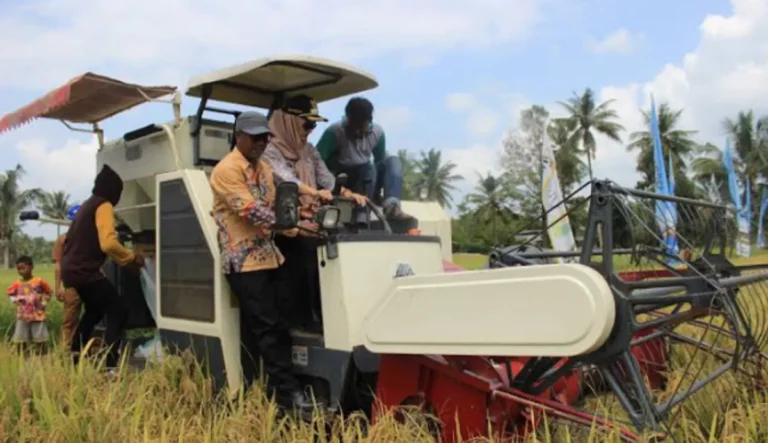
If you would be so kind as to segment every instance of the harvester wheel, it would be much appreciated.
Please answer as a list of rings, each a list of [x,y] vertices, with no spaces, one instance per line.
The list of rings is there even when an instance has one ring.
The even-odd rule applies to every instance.
[[[421,424],[422,420],[427,430],[429,435],[437,441],[440,441],[440,436],[442,432],[442,425],[433,405],[424,399],[423,395],[417,394],[408,397],[402,401],[397,409],[394,413],[394,419],[400,423],[405,423],[407,419],[416,419],[417,423]]]

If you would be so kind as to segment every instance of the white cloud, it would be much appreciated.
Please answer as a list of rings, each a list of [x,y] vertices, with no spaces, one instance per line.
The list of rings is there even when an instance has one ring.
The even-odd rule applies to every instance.
[[[483,176],[488,173],[496,174],[500,174],[500,146],[488,144],[475,144],[467,148],[451,149],[443,151],[444,161],[450,161],[456,164],[455,173],[462,176],[462,180],[454,183],[456,190],[453,195],[454,203],[452,213],[456,214],[456,204],[460,203],[464,196],[472,191],[477,183],[478,179],[478,175]]]
[[[453,92],[444,96],[444,106],[451,112],[464,114],[468,115],[465,123],[465,127],[469,135],[475,137],[482,137],[490,135],[498,131],[500,117],[490,105],[487,100],[480,101],[477,94],[466,92]],[[486,89],[496,89],[492,86]]]
[[[6,5],[0,19],[0,36],[4,49],[0,55],[0,84],[7,87],[49,88],[87,69],[109,69],[109,74],[126,76],[135,81],[183,82],[187,77],[204,69],[216,68],[272,54],[302,52],[354,62],[387,55],[410,58],[405,63],[423,62],[451,49],[503,46],[526,37],[541,15],[541,2],[533,0],[485,0],[469,3],[459,0],[393,0],[384,2],[328,0],[321,6],[310,0],[271,2],[188,0],[138,0],[127,3],[86,0],[32,0]]]
[[[493,146],[481,144],[477,144],[468,148],[460,149],[453,149],[445,151],[446,160],[454,162],[457,165],[456,172],[473,185],[476,181],[477,174],[484,175],[489,172],[494,174],[500,172],[499,159],[500,151],[498,146]]]
[[[455,93],[446,97],[446,101],[463,110],[466,117],[465,123],[471,143],[470,148],[446,150],[446,157],[459,165],[465,180],[458,185],[457,196],[471,191],[477,180],[476,171],[481,174],[488,172],[495,174],[500,173],[501,136],[506,130],[519,128],[521,111],[531,107],[535,102],[525,95],[501,90],[497,87],[484,87],[483,94]],[[594,176],[599,179],[609,179],[623,186],[634,187],[640,177],[636,170],[636,156],[627,152],[624,143],[620,145],[604,136],[596,135],[597,147],[595,156],[592,160]],[[597,100],[602,101],[614,99],[613,107],[619,115],[621,124],[628,130],[622,135],[626,142],[632,132],[642,129],[643,121],[636,98],[641,95],[642,84],[634,84],[624,87],[605,87],[599,92]],[[560,118],[567,116],[567,111],[557,102],[541,104],[548,110],[551,119]]]
[[[408,65],[431,62],[448,49],[508,44],[525,36],[541,13],[533,0],[485,0],[471,3],[433,0],[350,3],[334,0],[320,8],[308,0],[259,4],[243,2],[214,3],[203,0],[187,2],[138,0],[129,6],[107,2],[63,0],[36,0],[7,7],[0,19],[0,38],[6,49],[0,55],[0,87],[28,87],[41,90],[61,84],[63,79],[89,69],[110,68],[108,74],[129,75],[132,81],[183,81],[192,73],[274,53],[302,51],[358,63],[367,58],[396,55]],[[594,175],[631,186],[637,181],[634,155],[626,152],[625,145],[630,133],[643,127],[640,108],[647,108],[651,91],[658,102],[667,101],[675,108],[682,108],[681,128],[699,130],[698,140],[723,145],[722,119],[750,107],[759,115],[768,114],[768,28],[761,25],[768,20],[768,3],[764,0],[730,0],[734,11],[727,16],[709,15],[702,21],[698,45],[674,63],[664,65],[653,78],[597,88],[600,101],[615,97],[614,106],[627,130],[620,145],[599,137]],[[459,188],[471,189],[475,181],[475,172],[489,171],[498,166],[498,149],[489,135],[516,123],[520,109],[531,105],[531,100],[519,94],[496,94],[497,100],[485,100],[495,94],[461,91],[444,96],[445,108],[464,115],[470,138],[468,148],[445,150],[445,156],[457,163],[468,181]],[[88,190],[95,168],[93,151],[87,152],[80,142],[61,143],[56,150],[39,140],[18,145],[31,184],[61,183],[61,188]],[[606,53],[636,48],[638,36],[621,29],[592,46]],[[413,112],[403,105],[379,111],[377,119],[387,120],[387,127],[408,124]],[[546,104],[553,117],[561,116],[564,110],[557,104]],[[289,21],[298,31],[286,34],[282,28]],[[253,17],[260,17],[255,27]],[[487,117],[492,110],[497,117]]]
[[[680,122],[680,129],[698,130],[695,138],[700,142],[710,142],[723,147],[725,137],[722,127],[722,120],[727,117],[733,117],[741,110],[753,109],[757,115],[765,115],[768,111],[768,28],[761,25],[768,19],[768,3],[764,0],[731,0],[733,10],[730,16],[708,15],[700,26],[701,37],[697,46],[677,63],[665,65],[654,78],[644,83],[635,83],[619,87],[603,87],[600,98],[617,97],[615,107],[622,117],[622,122],[629,132],[643,128],[639,108],[647,109],[650,103],[650,94],[653,93],[657,104],[666,101],[675,108],[683,110]],[[625,152],[623,147],[614,145],[615,158],[606,161],[605,167],[610,170]]]
[[[477,100],[474,94],[465,92],[456,92],[445,95],[444,101],[446,108],[454,112],[461,112],[466,111],[476,106]]]
[[[611,53],[626,54],[633,52],[636,48],[638,41],[642,39],[642,34],[634,34],[625,28],[621,28],[604,37],[604,38],[592,41],[589,45],[589,49],[593,52],[599,54],[609,54]]]
[[[463,177],[455,185],[454,200],[457,204],[465,195],[473,190],[478,180],[478,174],[482,176],[488,173],[496,175],[502,173],[500,164],[501,150],[501,135],[506,129],[517,126],[521,110],[530,106],[530,100],[522,94],[508,92],[503,84],[485,83],[475,93],[457,92],[447,94],[444,99],[445,108],[460,114],[465,118],[464,124],[469,142],[467,148],[456,148],[443,151],[445,160],[454,162],[457,166],[455,172]],[[457,212],[454,205],[453,213]]]
[[[19,159],[26,171],[22,184],[24,188],[41,188],[48,191],[63,190],[70,194],[70,202],[81,201],[88,197],[95,177],[97,143],[95,138],[87,143],[72,139],[68,140],[60,147],[50,147],[47,141],[40,139],[28,139],[16,143],[15,148],[19,155]],[[42,236],[53,239],[58,232],[56,227],[43,223],[27,222],[22,224],[26,233],[32,236]]]
[[[4,43],[0,58],[0,90],[29,90],[31,99],[81,73],[90,70],[138,82],[184,85],[190,75],[274,54],[301,53],[340,60],[365,67],[367,61],[385,57],[400,61],[403,67],[413,69],[431,65],[449,50],[508,46],[525,38],[541,15],[541,2],[536,0],[480,0],[472,4],[457,0],[425,0],[417,3],[407,0],[349,2],[345,0],[328,0],[321,7],[309,0],[254,2],[239,0],[220,3],[207,0],[139,0],[126,4],[86,0],[32,0],[5,6],[0,17],[0,40]],[[20,159],[28,170],[27,186],[42,186],[48,189],[66,189],[75,198],[86,197],[95,172],[95,148],[60,135],[48,137],[33,134],[24,142],[13,142],[17,134],[2,141],[7,147],[16,146]],[[377,110],[379,120],[391,131],[408,125],[413,112],[405,105]]]
[[[376,120],[389,132],[399,131],[407,127],[412,118],[412,111],[408,106],[400,105],[399,106],[387,107],[376,111]]]
[[[700,27],[700,40],[696,47],[677,62],[664,65],[653,78],[624,85],[606,85],[598,90],[598,101],[614,99],[613,107],[619,115],[619,122],[627,129],[622,135],[623,143],[619,144],[604,137],[597,136],[597,150],[593,165],[595,177],[611,179],[621,185],[633,187],[640,177],[636,170],[636,154],[627,152],[626,145],[632,132],[644,129],[644,122],[640,110],[648,108],[652,92],[658,104],[665,101],[675,108],[683,110],[680,122],[680,129],[698,130],[695,138],[700,142],[710,141],[722,147],[724,140],[721,121],[726,117],[733,117],[741,110],[753,109],[757,115],[768,115],[768,29],[760,25],[768,19],[768,3],[764,0],[730,0],[734,10],[730,16],[708,15]],[[459,186],[462,191],[469,190],[474,182],[474,170],[493,170],[498,158],[491,154],[499,150],[478,142],[470,148],[448,151],[447,156],[462,166],[462,171],[470,171],[465,177],[468,182]],[[446,97],[446,107],[466,114],[468,123],[479,108],[486,106],[486,94],[454,93]],[[505,94],[505,107],[499,107],[499,115],[509,115],[511,128],[517,125],[520,110],[530,106],[532,101],[519,94]],[[557,104],[551,103],[545,105],[553,117],[564,116],[564,110]],[[621,41],[632,42],[631,38],[615,38],[613,49],[622,49]]]
[[[481,107],[473,111],[469,116],[467,123],[467,129],[470,134],[476,136],[487,136],[497,132],[499,121],[498,114],[489,109]]]
[[[619,115],[619,122],[625,127],[620,144],[601,136],[597,136],[596,158],[592,159],[595,178],[608,178],[623,186],[634,187],[641,175],[636,171],[636,153],[627,152],[626,147],[631,133],[645,129],[641,109],[649,108],[651,92],[658,103],[667,102],[675,108],[684,110],[679,122],[681,129],[697,130],[696,139],[700,142],[712,142],[721,147],[725,141],[721,123],[724,117],[733,117],[741,110],[753,109],[757,115],[768,115],[768,29],[758,25],[768,19],[768,3],[764,0],[732,0],[733,14],[729,16],[708,15],[700,27],[701,37],[696,49],[680,58],[679,63],[665,64],[651,80],[621,85],[605,85],[597,91],[598,102],[614,99],[613,107]],[[446,97],[446,106],[466,112],[468,127],[484,109],[486,94],[455,93]],[[506,108],[499,108],[499,116],[509,112],[509,125],[502,121],[503,126],[516,127],[519,122],[519,112],[534,103],[528,98],[519,94],[503,93]],[[495,159],[483,154],[486,145],[478,144],[470,148],[453,153],[451,157],[466,161],[474,158],[474,164],[484,164],[486,170],[491,170]],[[604,38],[602,50],[627,48],[619,43],[632,41],[628,32],[613,33],[613,39]],[[564,109],[555,103],[544,104],[553,118],[566,116]],[[612,40],[613,46],[606,44]]]
[[[447,94],[444,98],[444,106],[449,110],[455,113],[466,114],[467,118],[465,123],[465,127],[469,135],[475,137],[481,137],[490,135],[498,131],[500,120],[499,114],[493,108],[495,103],[490,103],[490,100],[480,100],[478,94],[466,92],[454,92]],[[499,89],[494,85],[484,88],[493,91]],[[485,94],[484,92],[483,96],[493,96],[497,94]]]
[[[437,60],[435,55],[431,54],[419,53],[421,54],[411,54],[404,57],[403,64],[405,68],[416,69],[424,68],[431,66],[435,64]]]
[[[734,8],[734,14],[729,17],[725,17],[717,15],[708,15],[702,24],[701,29],[705,38],[726,40],[731,39],[737,39],[747,37],[752,28],[762,22],[761,18],[765,15],[767,7],[764,1],[760,0],[732,0],[731,3]]]
[[[28,140],[19,142],[16,147],[27,173],[24,184],[29,187],[37,187],[49,190],[66,190],[71,196],[73,200],[80,200],[87,197],[90,193],[96,171],[96,163],[95,158],[98,147],[95,137],[90,143],[84,143],[77,140],[68,140],[62,147],[56,148],[49,147],[47,142],[43,140]]]

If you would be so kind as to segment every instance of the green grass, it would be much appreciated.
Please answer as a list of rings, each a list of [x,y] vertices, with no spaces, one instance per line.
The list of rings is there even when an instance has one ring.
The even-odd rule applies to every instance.
[[[487,255],[482,254],[466,253],[457,253],[453,255],[453,263],[462,267],[470,270],[483,269],[486,264],[488,259]]]

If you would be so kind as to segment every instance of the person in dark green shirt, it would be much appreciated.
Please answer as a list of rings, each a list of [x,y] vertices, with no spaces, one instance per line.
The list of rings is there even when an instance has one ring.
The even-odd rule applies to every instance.
[[[385,134],[381,126],[373,122],[373,104],[363,97],[353,97],[346,105],[344,118],[330,125],[324,132],[316,146],[328,168],[335,175],[346,173],[348,177],[347,187],[354,192],[367,195],[370,200],[382,207],[387,218],[399,219],[410,218],[402,212],[400,205],[403,185],[403,167],[397,155],[387,155]]]

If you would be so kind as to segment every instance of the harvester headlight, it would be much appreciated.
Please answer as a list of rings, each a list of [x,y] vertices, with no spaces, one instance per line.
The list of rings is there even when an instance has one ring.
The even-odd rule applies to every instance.
[[[328,230],[335,229],[338,225],[340,216],[340,212],[339,208],[331,207],[327,207],[321,209],[317,217],[317,221],[324,229]]]

